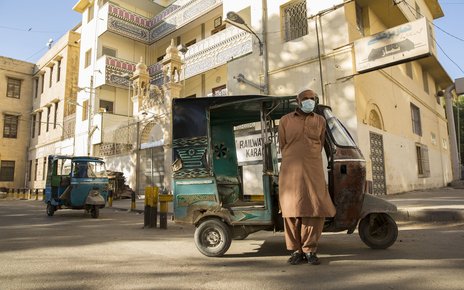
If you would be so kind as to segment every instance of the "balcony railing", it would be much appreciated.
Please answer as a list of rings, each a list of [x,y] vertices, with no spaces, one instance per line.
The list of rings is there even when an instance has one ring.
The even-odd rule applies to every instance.
[[[93,125],[97,128],[92,137],[92,144],[97,146],[95,148],[98,156],[109,156],[131,152],[130,151],[136,147],[137,127],[132,117],[107,113],[99,113],[93,117]]]
[[[244,31],[234,27],[230,27],[197,43],[190,46],[185,56],[185,74],[181,74],[181,79],[188,78],[225,64],[231,60],[252,52],[253,46],[252,35]],[[103,73],[95,78],[95,88],[104,84],[127,89],[130,84],[130,80],[122,75],[128,74],[131,77],[136,67],[136,63],[118,58],[107,56],[102,56],[97,62],[97,70]],[[164,81],[161,62],[157,62],[148,67],[150,78],[150,83],[161,86]]]
[[[229,61],[233,59],[252,52],[253,47],[252,36],[251,34],[235,27],[230,27],[197,43],[189,47],[187,52],[185,55],[185,78],[189,78],[196,75],[225,64]]]
[[[131,144],[135,142],[132,134],[128,135],[126,134],[129,127],[132,129],[133,125],[128,126],[128,124],[134,124],[133,118],[125,115],[120,115],[102,112],[98,112],[100,113],[95,114],[92,121],[92,126],[95,126],[97,128],[92,136],[92,144],[107,143],[114,143]]]
[[[106,19],[106,25],[102,25],[105,29],[99,33],[101,34],[106,31],[110,31],[146,44],[151,44],[162,38],[168,34],[180,28],[214,9],[222,4],[222,0],[178,0],[160,13],[152,19],[143,16],[113,4],[109,2],[100,9],[107,15],[102,15],[102,19]]]

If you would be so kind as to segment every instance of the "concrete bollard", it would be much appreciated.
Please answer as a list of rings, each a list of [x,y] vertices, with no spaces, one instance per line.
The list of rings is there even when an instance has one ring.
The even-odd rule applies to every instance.
[[[145,199],[144,220],[144,227],[147,228],[156,228],[157,222],[157,208],[158,192],[158,188],[156,187],[146,187],[145,190]]]
[[[159,195],[160,211],[160,228],[163,229],[167,229],[167,218],[168,206],[168,202],[172,202],[173,200],[173,195],[167,194],[161,194]]]
[[[112,207],[113,199],[113,190],[109,190],[108,193],[108,207]]]
[[[135,191],[132,191],[131,194],[131,211],[135,211],[136,209],[136,204]]]
[[[145,196],[144,219],[144,228],[150,227],[150,223],[151,209],[153,206],[153,189],[150,187],[146,187],[145,190]]]

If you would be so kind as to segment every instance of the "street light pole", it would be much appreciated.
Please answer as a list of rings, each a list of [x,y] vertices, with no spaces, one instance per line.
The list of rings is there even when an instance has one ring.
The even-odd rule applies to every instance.
[[[269,94],[269,80],[268,75],[269,77],[268,70],[269,72],[268,63],[268,54],[266,41],[267,39],[266,32],[267,34],[267,7],[266,0],[262,0],[262,13],[263,29],[262,33],[263,35],[263,42],[261,39],[251,28],[244,20],[243,18],[236,13],[232,11],[228,12],[226,16],[226,22],[240,29],[253,34],[257,39],[259,44],[260,52],[260,56],[263,56],[263,67],[264,73],[263,71],[264,84],[261,89],[264,94]]]
[[[92,121],[92,99],[94,83],[93,76],[90,76],[90,90],[89,94],[88,111],[88,131],[87,150],[87,155],[90,156],[91,154],[91,139],[92,133],[91,135]]]
[[[263,61],[264,63],[264,88],[263,93],[266,95],[270,94],[269,93],[269,63],[268,59],[267,40],[267,0],[262,0],[262,37],[263,39],[262,46],[264,53]]]

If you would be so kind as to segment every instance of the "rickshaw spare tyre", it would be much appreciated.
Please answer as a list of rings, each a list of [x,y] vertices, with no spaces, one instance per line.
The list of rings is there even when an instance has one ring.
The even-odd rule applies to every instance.
[[[361,240],[368,246],[373,249],[386,249],[395,243],[398,235],[398,228],[396,223],[388,214],[384,213],[373,213],[368,215],[361,220],[359,224],[358,230]]]
[[[92,206],[90,213],[91,213],[91,217],[94,218],[98,218],[99,216],[99,208],[96,206]]]
[[[227,251],[231,245],[232,237],[231,231],[228,225],[221,221],[217,219],[207,219],[198,226],[195,231],[194,238],[196,246],[199,251],[206,256],[211,257],[216,257],[223,256]]]
[[[46,212],[48,216],[53,216],[55,211],[55,206],[51,205],[51,203],[49,202],[47,203]]]

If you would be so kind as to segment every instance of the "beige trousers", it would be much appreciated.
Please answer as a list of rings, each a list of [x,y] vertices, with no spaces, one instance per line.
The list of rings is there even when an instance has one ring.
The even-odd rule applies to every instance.
[[[322,232],[325,218],[321,217],[288,217],[284,218],[285,236],[286,245],[288,250],[304,252],[304,253],[315,252],[317,251],[318,242]]]

